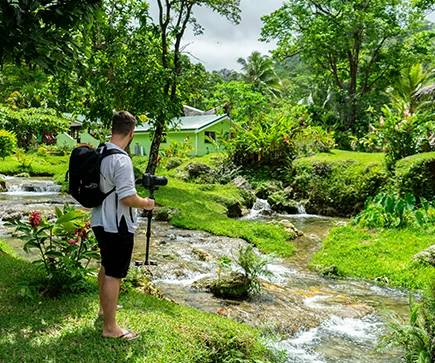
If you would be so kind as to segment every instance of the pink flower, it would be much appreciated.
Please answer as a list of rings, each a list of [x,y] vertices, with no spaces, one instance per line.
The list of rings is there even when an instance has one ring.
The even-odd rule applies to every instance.
[[[29,222],[32,227],[37,227],[40,223],[42,219],[39,213],[40,212],[32,212],[30,216],[29,217]]]
[[[76,239],[70,239],[68,242],[69,246],[70,245],[77,243],[79,241]]]

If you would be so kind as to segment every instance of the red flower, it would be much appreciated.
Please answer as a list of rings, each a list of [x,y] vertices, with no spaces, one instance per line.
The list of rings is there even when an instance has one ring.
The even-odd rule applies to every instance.
[[[79,241],[76,239],[70,239],[68,242],[68,244],[72,245],[73,244],[77,243]]]
[[[40,212],[32,212],[30,216],[29,217],[29,222],[32,227],[37,227],[40,223],[42,219],[39,213]]]
[[[50,257],[48,258],[49,262],[54,263],[55,262],[55,258]]]

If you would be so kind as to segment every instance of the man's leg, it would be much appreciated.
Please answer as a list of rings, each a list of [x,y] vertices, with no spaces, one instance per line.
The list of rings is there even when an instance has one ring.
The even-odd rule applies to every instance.
[[[102,291],[102,289],[105,279],[105,271],[103,266],[101,264],[98,274],[98,288],[100,300],[100,305],[98,313],[98,316],[102,316],[104,312],[101,301],[102,301],[101,295]]]
[[[100,297],[100,304],[104,313],[104,326],[102,336],[105,337],[118,337],[126,332],[117,325],[116,318],[116,310],[119,291],[121,279],[109,276],[105,276],[104,281],[102,285]]]

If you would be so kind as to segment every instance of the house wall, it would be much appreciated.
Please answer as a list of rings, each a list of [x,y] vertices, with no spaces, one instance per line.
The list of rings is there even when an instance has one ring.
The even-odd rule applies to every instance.
[[[165,142],[161,144],[161,148],[170,145],[170,141],[172,140],[183,143],[187,137],[189,137],[191,145],[196,149],[189,154],[199,156],[218,151],[223,151],[223,148],[215,150],[212,144],[205,141],[205,132],[215,132],[217,136],[219,132],[224,132],[228,134],[230,128],[228,120],[224,120],[196,134],[195,131],[186,131],[170,132],[167,134]],[[138,144],[143,147],[144,155],[149,155],[151,142],[149,133],[142,132],[140,133],[136,132],[134,136],[131,145],[130,150],[132,154],[135,154],[135,145]]]
[[[61,133],[63,134],[59,134],[56,138],[56,144],[60,146],[64,146],[67,145],[67,146],[72,148],[77,146],[77,141],[67,133]],[[92,137],[89,133],[85,132],[80,132],[80,139],[81,143],[86,144],[93,145],[91,146],[98,147],[99,145],[99,141]]]

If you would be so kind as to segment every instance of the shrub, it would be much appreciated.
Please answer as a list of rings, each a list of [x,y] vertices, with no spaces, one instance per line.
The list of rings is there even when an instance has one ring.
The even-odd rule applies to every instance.
[[[5,157],[11,155],[16,147],[17,145],[17,141],[16,137],[14,133],[6,130],[0,130],[0,157],[4,160]]]
[[[37,292],[44,292],[49,295],[56,295],[63,292],[76,292],[86,287],[87,283],[86,278],[90,273],[88,266],[91,260],[99,258],[96,241],[91,231],[89,221],[89,215],[82,211],[75,211],[73,207],[65,205],[63,211],[56,207],[56,220],[53,224],[49,222],[38,212],[32,212],[27,222],[16,220],[8,224],[15,227],[20,234],[20,238],[25,241],[23,248],[27,252],[32,249],[38,250],[40,259],[32,262],[45,272],[46,282],[35,285],[24,280],[8,293],[19,292],[24,296],[35,297]]]
[[[425,153],[413,155],[398,161],[395,169],[394,188],[398,191],[401,196],[407,193],[413,194],[417,198],[423,197],[428,200],[431,200],[435,198],[435,152],[428,152],[430,153]]]
[[[272,113],[255,122],[247,127],[235,127],[233,137],[228,143],[227,148],[232,159],[236,165],[258,169],[265,167],[271,167],[286,173],[291,166],[292,162],[299,153],[306,154],[312,154],[319,151],[329,151],[334,144],[333,136],[319,127],[311,127],[308,122],[309,117],[308,112],[301,114],[292,109],[278,113]]]
[[[0,128],[14,132],[17,137],[18,146],[28,148],[33,140],[36,140],[37,135],[48,134],[56,134],[67,131],[69,130],[70,121],[62,116],[54,109],[38,108],[34,108],[15,110],[5,107],[0,107]]]
[[[382,155],[362,154],[335,150],[330,154],[319,154],[314,157],[298,159],[294,162],[292,185],[295,200],[307,200],[305,207],[308,213],[316,213],[325,215],[344,216],[354,215],[361,211],[367,198],[377,194],[385,185],[388,179],[388,173],[384,166]]]

